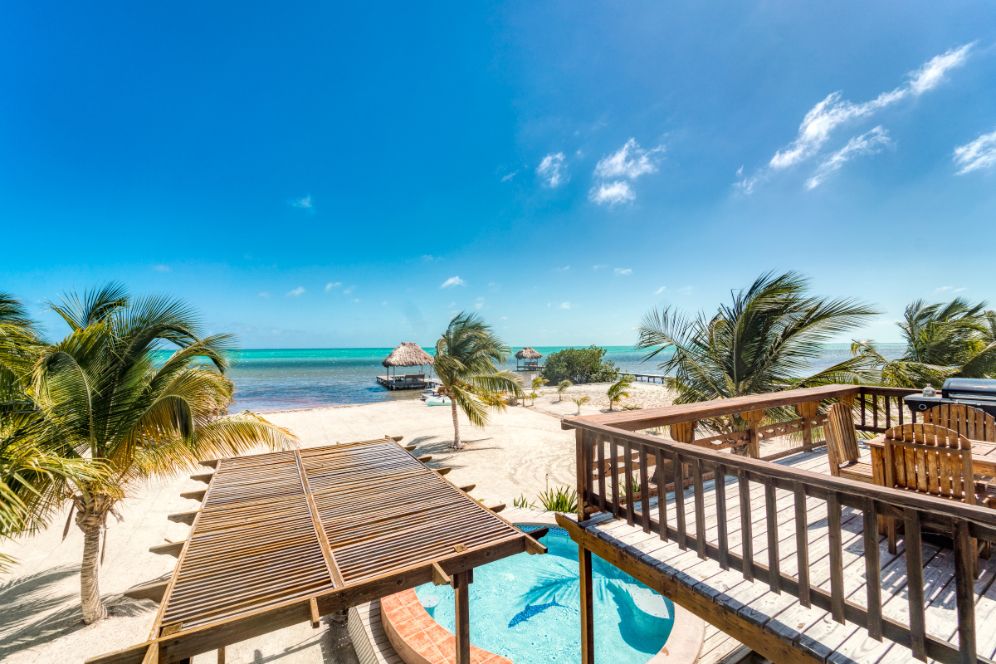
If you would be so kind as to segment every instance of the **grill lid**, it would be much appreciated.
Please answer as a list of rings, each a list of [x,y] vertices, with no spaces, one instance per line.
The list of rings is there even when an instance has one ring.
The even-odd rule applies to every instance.
[[[945,380],[942,389],[942,397],[950,399],[966,399],[996,402],[996,379],[960,378],[950,378]]]

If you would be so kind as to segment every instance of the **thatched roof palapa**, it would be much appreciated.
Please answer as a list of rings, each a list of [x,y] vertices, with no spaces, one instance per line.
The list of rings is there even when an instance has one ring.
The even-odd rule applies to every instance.
[[[524,347],[515,354],[516,359],[539,359],[543,355],[531,347]]]
[[[427,353],[417,344],[413,342],[402,342],[383,360],[382,365],[386,367],[434,365],[434,358]]]

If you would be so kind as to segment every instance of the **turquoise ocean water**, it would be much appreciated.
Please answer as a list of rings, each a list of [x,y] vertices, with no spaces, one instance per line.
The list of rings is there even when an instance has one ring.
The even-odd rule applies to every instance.
[[[338,349],[245,349],[232,352],[230,375],[237,389],[232,410],[250,409],[262,412],[330,405],[340,405],[417,398],[417,392],[389,392],[376,384],[375,376],[384,371],[381,362],[390,352],[392,348],[342,348]],[[625,372],[660,373],[656,366],[659,360],[643,361],[644,353],[627,346],[607,346],[607,357]],[[814,370],[831,365],[849,357],[849,346],[845,344],[827,345]],[[888,356],[898,355],[903,347],[898,345],[883,345],[879,348]],[[535,347],[546,356],[565,347]],[[514,357],[507,366],[514,369]]]

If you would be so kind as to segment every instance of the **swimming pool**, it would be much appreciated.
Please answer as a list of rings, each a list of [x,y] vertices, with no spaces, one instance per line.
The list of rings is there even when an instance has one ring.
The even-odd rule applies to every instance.
[[[517,664],[540,664],[577,661],[580,651],[578,548],[564,530],[552,527],[542,541],[549,548],[546,555],[519,554],[476,568],[470,590],[471,640],[474,645],[509,658]],[[644,664],[663,647],[669,636],[674,622],[675,608],[672,602],[593,555],[593,583],[596,662],[610,662],[614,664]],[[426,584],[415,589],[419,600],[433,619],[450,631],[455,630],[453,592],[450,587]]]

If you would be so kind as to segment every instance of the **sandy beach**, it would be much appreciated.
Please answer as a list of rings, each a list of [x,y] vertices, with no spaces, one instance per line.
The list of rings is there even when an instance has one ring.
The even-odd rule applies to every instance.
[[[14,556],[19,562],[0,582],[0,661],[21,664],[40,662],[77,662],[143,641],[147,637],[158,605],[148,601],[135,601],[120,597],[127,588],[170,575],[175,559],[147,552],[152,545],[185,539],[188,527],[167,521],[168,514],[196,509],[198,503],[181,498],[179,493],[204,486],[183,476],[152,481],[135,487],[119,507],[121,521],[111,520],[100,584],[112,616],[90,627],[80,623],[78,570],[82,549],[82,533],[73,525],[62,540],[66,513],[59,514],[44,531],[3,546],[3,552]],[[524,495],[531,500],[548,485],[574,485],[574,446],[572,432],[561,430],[560,417],[578,411],[570,396],[589,395],[593,401],[581,408],[585,415],[606,409],[605,384],[572,387],[560,403],[553,389],[545,387],[534,405],[513,407],[493,413],[486,429],[473,428],[461,417],[465,450],[451,451],[452,430],[449,408],[427,406],[416,400],[266,413],[267,418],[294,431],[303,447],[374,438],[386,434],[404,436],[405,444],[418,443],[420,453],[434,456],[430,465],[452,466],[448,479],[459,485],[476,484],[473,495],[490,503],[506,503],[510,508],[515,497]],[[331,661],[332,640],[328,629],[312,630],[309,625],[300,625],[227,648],[228,662],[300,662]],[[637,384],[627,404],[648,407],[671,401],[662,386]],[[212,653],[195,659],[215,662]]]

